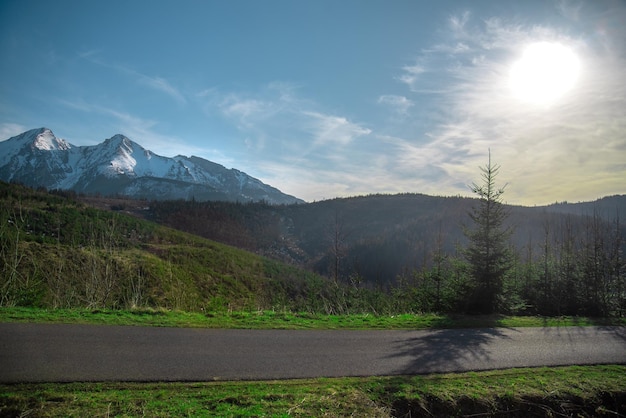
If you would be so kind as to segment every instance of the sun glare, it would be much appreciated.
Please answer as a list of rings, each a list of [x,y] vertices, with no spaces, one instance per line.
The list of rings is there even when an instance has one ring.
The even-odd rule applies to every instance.
[[[558,99],[573,87],[578,77],[580,64],[578,58],[570,48],[559,43],[545,42],[537,42],[526,47],[520,59],[511,65],[510,74],[510,86],[515,97],[523,101],[538,105],[549,105]]]

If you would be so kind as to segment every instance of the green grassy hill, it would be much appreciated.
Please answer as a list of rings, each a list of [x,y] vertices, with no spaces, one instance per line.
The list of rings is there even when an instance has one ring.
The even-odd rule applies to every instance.
[[[312,273],[238,249],[117,212],[99,210],[77,202],[71,195],[38,191],[12,184],[0,183],[0,306],[115,308],[155,307],[195,311],[199,310],[284,309],[299,311],[334,313],[376,310],[371,301],[381,300],[371,292],[344,287]]]

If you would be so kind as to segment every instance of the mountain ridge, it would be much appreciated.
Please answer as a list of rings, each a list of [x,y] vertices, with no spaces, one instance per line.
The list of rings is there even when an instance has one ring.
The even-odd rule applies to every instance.
[[[64,140],[56,137],[50,129],[43,127],[30,130],[0,142],[0,179],[9,182],[18,182],[33,187],[42,187],[49,189],[71,190],[82,193],[98,193],[104,195],[122,195],[136,198],[163,199],[244,201],[265,201],[272,204],[302,203],[302,200],[287,194],[237,169],[228,169],[218,164],[196,156],[187,157],[180,155],[173,157],[160,156],[122,134],[117,134],[96,145],[88,146],[75,146]]]

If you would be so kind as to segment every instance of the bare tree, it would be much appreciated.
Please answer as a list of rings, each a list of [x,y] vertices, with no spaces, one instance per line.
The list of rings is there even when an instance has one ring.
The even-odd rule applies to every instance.
[[[23,226],[26,222],[22,209],[20,202],[12,212],[8,206],[3,204],[2,212],[0,216],[0,260],[2,267],[0,272],[2,275],[0,283],[0,306],[12,306],[16,304],[19,292],[22,286],[23,274],[20,268],[24,258],[24,254],[21,250],[21,232]]]
[[[331,274],[335,284],[340,282],[342,263],[347,251],[346,246],[347,233],[345,229],[344,223],[338,211],[336,210],[331,224],[327,233],[330,243],[330,253],[332,265],[331,268]]]
[[[85,264],[86,272],[83,283],[83,298],[88,308],[106,307],[108,303],[117,283],[115,267],[115,254],[118,248],[116,239],[117,229],[117,223],[114,217],[108,221],[96,219],[96,221],[90,225],[90,237],[88,247],[84,253],[86,258]]]
[[[614,291],[612,292],[615,298],[612,306],[613,310],[618,316],[623,317],[626,313],[626,264],[623,257],[622,252],[623,239],[621,233],[621,228],[619,212],[618,212],[614,221],[611,252],[610,256],[611,264],[611,276],[614,284],[613,285]]]

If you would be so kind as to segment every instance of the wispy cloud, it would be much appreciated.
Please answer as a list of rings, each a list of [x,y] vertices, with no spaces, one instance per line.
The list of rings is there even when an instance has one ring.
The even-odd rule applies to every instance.
[[[470,20],[471,14],[469,10],[467,10],[459,14],[455,14],[449,17],[448,21],[450,30],[454,33],[456,37],[465,37],[463,36],[466,32],[467,25]]]
[[[348,144],[358,137],[370,134],[371,130],[349,121],[344,117],[327,114],[311,111],[302,111],[301,115],[308,119],[308,124],[310,131],[314,138],[314,144],[318,145],[337,144],[344,145]]]
[[[15,123],[0,123],[0,141],[7,139],[20,134],[24,132],[29,129],[22,125]]]
[[[580,17],[580,13],[583,5],[582,1],[578,0],[557,0],[557,6],[562,15],[574,21],[579,21]]]
[[[149,76],[134,72],[134,73],[138,78],[139,82],[157,91],[164,93],[169,96],[173,99],[180,104],[186,104],[187,101],[183,94],[169,82],[165,79],[161,77]]]
[[[446,173],[438,181],[451,184],[468,184],[471,178],[476,176],[476,167],[484,164],[488,148],[502,167],[502,181],[512,183],[507,194],[512,201],[542,203],[559,199],[589,199],[601,194],[624,192],[623,180],[626,176],[626,171],[622,162],[626,160],[626,115],[620,109],[626,108],[626,88],[623,82],[626,52],[622,44],[619,51],[602,47],[605,43],[600,32],[596,36],[574,37],[556,28],[524,24],[497,18],[475,21],[467,12],[449,19],[448,38],[423,51],[413,65],[405,66],[399,80],[407,84],[413,94],[437,94],[439,121],[427,133],[428,142],[420,145],[408,139],[398,139],[406,155],[420,162],[420,155],[429,155],[429,165]],[[583,71],[576,87],[558,102],[542,107],[519,102],[512,95],[508,84],[510,67],[525,45],[535,41],[555,41],[567,45],[577,53],[583,63]],[[595,17],[584,29],[593,31],[595,22],[601,21],[613,31],[612,36],[626,37],[626,33],[614,15],[608,10]],[[568,3],[570,15],[581,8]]]
[[[207,112],[213,112],[216,107],[224,117],[232,121],[242,133],[255,135],[259,138],[272,138],[272,146],[278,142],[289,143],[289,149],[310,149],[319,146],[331,144],[347,145],[360,136],[369,134],[371,130],[342,116],[323,111],[319,106],[311,101],[298,96],[295,87],[286,83],[271,83],[255,93],[229,93],[221,94],[215,91],[202,95],[208,102]]]
[[[327,111],[319,104],[302,96],[297,85],[281,82],[272,82],[255,91],[239,92],[222,92],[217,89],[207,89],[197,95],[204,102],[206,115],[214,115],[216,111],[236,128],[250,154],[240,157],[240,164],[247,167],[252,174],[281,189],[306,199],[316,199],[321,195],[329,197],[345,194],[345,190],[350,189],[353,183],[341,180],[361,164],[355,158],[355,148],[364,148],[361,138],[367,137],[372,133],[372,129],[345,116]]]
[[[126,75],[133,77],[138,83],[158,92],[163,93],[182,105],[186,104],[187,100],[180,90],[175,87],[173,84],[163,77],[148,75],[142,73],[130,67],[124,65],[108,62],[101,58],[101,50],[94,49],[80,53],[79,56],[83,59],[101,67],[107,68]]]
[[[393,112],[402,116],[407,115],[410,108],[414,106],[414,102],[404,96],[396,95],[380,95],[377,101],[380,104],[385,105],[391,108]]]
[[[415,84],[419,79],[421,74],[425,73],[427,71],[424,65],[419,64],[421,63],[416,63],[413,65],[407,65],[402,68],[403,72],[400,76],[397,77],[398,80],[408,85],[412,89]]]

